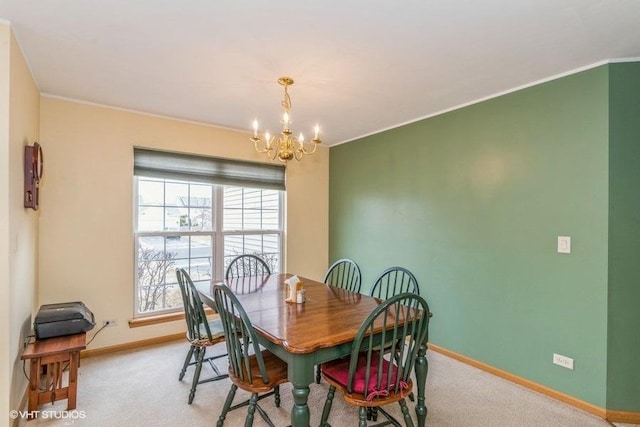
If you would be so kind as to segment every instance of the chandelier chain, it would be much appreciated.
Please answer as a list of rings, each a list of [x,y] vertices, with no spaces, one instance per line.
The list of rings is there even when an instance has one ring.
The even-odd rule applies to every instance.
[[[287,113],[288,112],[289,112],[292,106],[290,97],[288,93],[288,84],[284,84],[284,98],[282,102],[281,100],[281,105]]]

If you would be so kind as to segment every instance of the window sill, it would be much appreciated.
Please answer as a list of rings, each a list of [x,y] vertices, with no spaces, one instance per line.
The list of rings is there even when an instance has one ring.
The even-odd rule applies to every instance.
[[[133,328],[177,321],[184,320],[184,312],[180,312],[178,313],[174,313],[151,316],[136,318],[129,320],[128,323],[130,328]],[[208,316],[216,313],[209,307],[205,308],[205,314]]]

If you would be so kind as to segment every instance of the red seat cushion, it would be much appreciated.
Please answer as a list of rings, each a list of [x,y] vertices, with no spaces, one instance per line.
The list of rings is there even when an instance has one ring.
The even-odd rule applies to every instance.
[[[377,386],[378,380],[378,364],[381,356],[379,352],[372,353],[371,368],[369,382],[365,387],[366,361],[366,354],[362,353],[358,356],[358,360],[352,392],[365,395],[366,399],[370,401],[379,396],[385,397],[389,395],[389,390],[394,389],[398,371],[397,366],[382,358],[382,377],[379,389]],[[321,366],[322,373],[327,377],[346,388],[348,380],[349,366],[351,358],[345,358],[323,363]],[[410,387],[406,382],[400,381],[400,390],[405,390]],[[387,381],[389,369],[392,369],[391,381],[388,385]]]

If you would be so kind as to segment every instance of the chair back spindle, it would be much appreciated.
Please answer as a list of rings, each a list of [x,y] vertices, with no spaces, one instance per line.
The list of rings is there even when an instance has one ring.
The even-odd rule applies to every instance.
[[[361,285],[361,273],[357,264],[353,261],[349,259],[340,259],[332,264],[327,271],[323,279],[323,282],[328,285],[345,289],[354,292],[359,292]]]
[[[231,261],[225,272],[225,279],[240,278],[250,276],[263,276],[270,275],[271,271],[267,263],[261,258],[255,255],[249,254],[245,254],[236,257]]]
[[[373,297],[385,300],[395,295],[408,292],[418,294],[420,294],[417,280],[413,274],[406,268],[394,266],[384,270],[376,279],[371,289],[370,294]]]

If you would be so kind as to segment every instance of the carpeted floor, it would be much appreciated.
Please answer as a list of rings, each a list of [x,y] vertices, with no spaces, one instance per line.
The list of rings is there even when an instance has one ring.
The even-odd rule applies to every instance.
[[[199,385],[192,405],[187,404],[192,367],[182,382],[178,382],[178,373],[187,351],[187,343],[178,341],[174,343],[82,359],[81,363],[76,412],[65,413],[66,401],[40,406],[41,417],[32,421],[20,420],[19,426],[84,426],[97,427],[160,426],[211,426],[215,424],[230,385],[229,379]],[[428,411],[427,426],[439,427],[488,426],[527,426],[608,427],[612,424],[587,413],[431,351],[428,354],[429,365],[426,400]],[[282,403],[280,408],[276,408],[271,397],[260,402],[276,426],[289,426],[292,402],[290,385],[283,385],[281,389]],[[329,420],[333,427],[357,427],[357,408],[347,405],[337,393]],[[328,386],[324,382],[320,385],[312,384],[309,399],[312,426],[318,425]],[[224,426],[244,425],[246,407],[229,413]],[[387,407],[401,421],[399,405]],[[266,426],[264,422],[256,412],[254,426]],[[412,416],[415,420],[414,403],[408,402]],[[238,390],[236,402],[247,395]],[[221,359],[220,367],[226,369],[226,359]],[[224,351],[224,346],[216,346],[218,350]],[[203,369],[203,377],[209,373]]]

